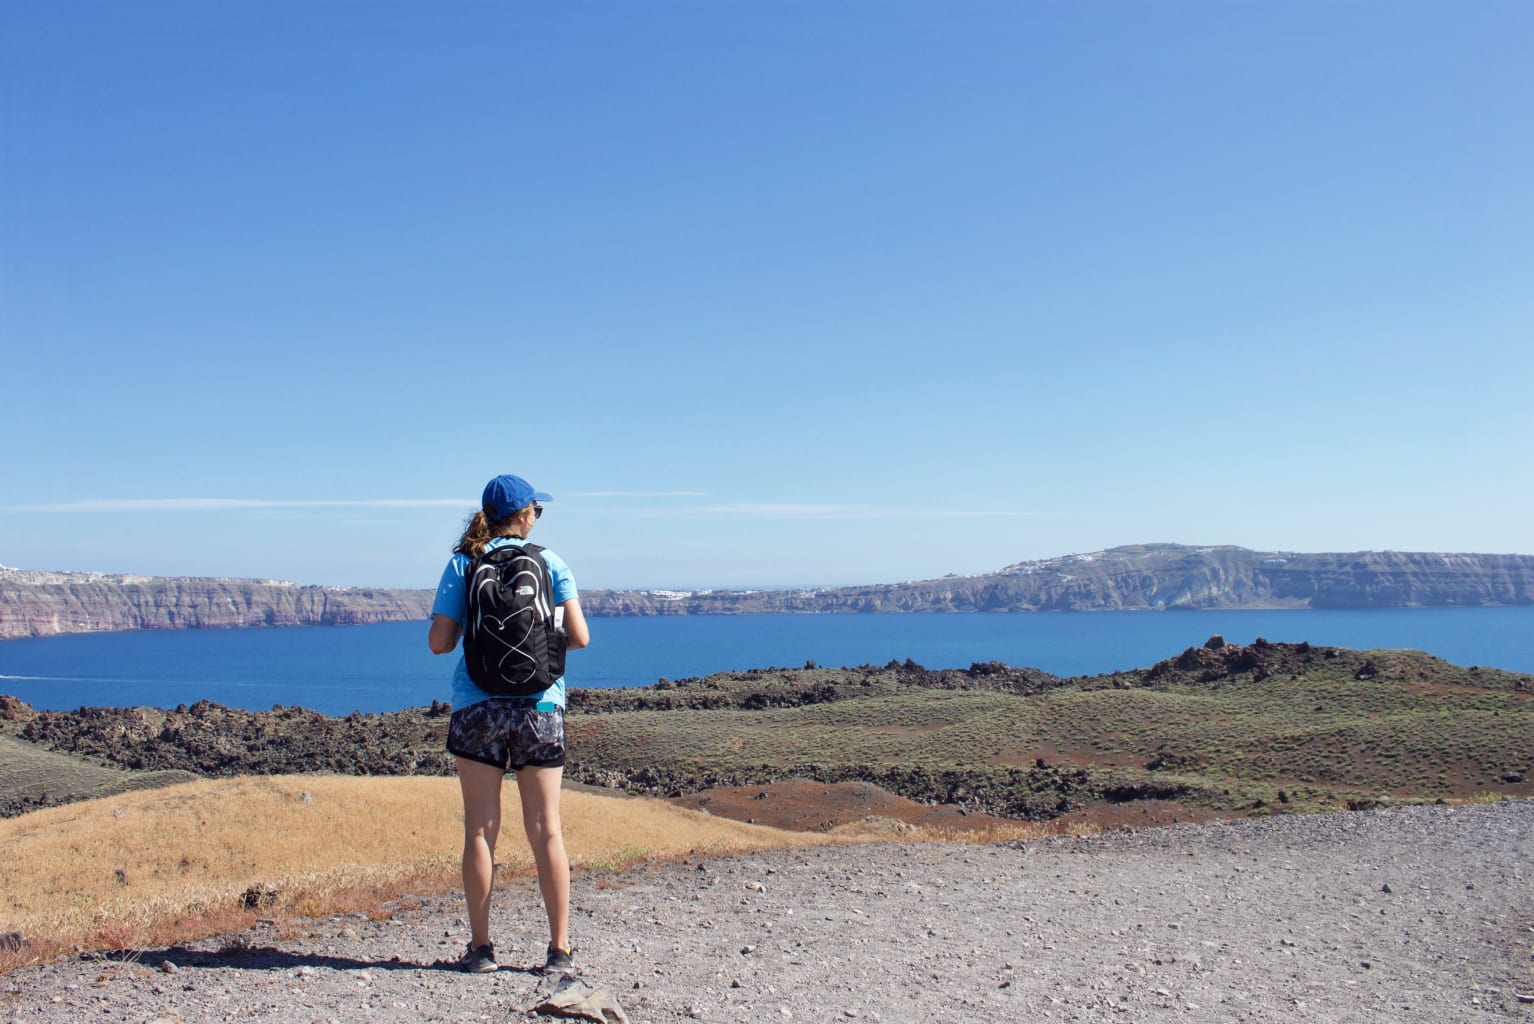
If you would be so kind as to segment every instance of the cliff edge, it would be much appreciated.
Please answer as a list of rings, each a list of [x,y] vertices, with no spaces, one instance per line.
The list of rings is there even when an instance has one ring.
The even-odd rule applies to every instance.
[[[1235,546],[1199,547],[1152,543],[1014,564],[992,573],[899,583],[832,588],[741,591],[585,591],[581,598],[588,615],[631,615],[813,612],[1094,611],[1210,609],[1384,608],[1519,605],[1534,604],[1534,555],[1410,552],[1299,553],[1255,551]]]
[[[303,586],[288,581],[215,578],[163,577],[34,571],[0,568],[0,639],[123,630],[355,624],[427,619],[433,591]]]
[[[1534,604],[1534,555],[1410,552],[1301,553],[1256,551],[1240,547],[1146,544],[1013,564],[992,573],[873,585],[765,590],[583,590],[582,603],[587,615],[601,617],[702,614],[1097,611],[1129,610],[1468,607]],[[303,586],[288,581],[40,572],[0,567],[0,639],[121,630],[355,624],[428,618],[433,591]]]

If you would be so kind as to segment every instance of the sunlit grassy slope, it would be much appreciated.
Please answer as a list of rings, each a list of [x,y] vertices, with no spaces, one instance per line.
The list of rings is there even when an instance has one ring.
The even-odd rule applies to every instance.
[[[300,776],[200,781],[42,810],[0,822],[0,930],[18,930],[33,940],[27,959],[71,948],[126,948],[167,942],[244,924],[254,913],[311,915],[401,892],[440,892],[458,885],[462,807],[455,779]],[[612,870],[637,860],[829,842],[826,836],[785,832],[721,819],[650,800],[567,792],[562,800],[567,845],[573,866],[595,871]],[[497,862],[502,873],[530,872],[532,862],[522,835],[515,788],[507,785]],[[244,894],[253,889],[255,908],[244,908]]]
[[[88,762],[79,758],[55,752],[0,734],[0,796],[17,811],[42,801],[60,803],[111,795],[126,791],[152,788],[192,780],[198,777],[186,771],[132,771]]]
[[[1023,693],[913,687],[758,709],[724,705],[678,711],[623,708],[572,718],[571,731],[584,759],[631,775],[662,766],[678,777],[729,779],[799,774],[822,778],[861,777],[908,787],[907,795],[945,799],[944,787],[963,787],[968,799],[984,788],[980,809],[1017,816],[1039,816],[1053,809],[1056,796],[1071,801],[1169,791],[1225,812],[1284,802],[1296,808],[1332,808],[1379,798],[1460,799],[1493,793],[1527,795],[1534,758],[1534,680],[1514,673],[1460,668],[1419,652],[1271,648],[1196,651],[1156,669],[1061,682]],[[773,682],[733,675],[688,684],[693,689],[714,685],[719,692]]]

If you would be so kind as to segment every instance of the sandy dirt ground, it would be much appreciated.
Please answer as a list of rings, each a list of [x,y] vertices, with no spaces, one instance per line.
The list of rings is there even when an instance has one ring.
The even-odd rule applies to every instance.
[[[814,848],[641,867],[625,875],[578,878],[574,934],[581,973],[617,997],[633,1022],[894,1021],[1358,1022],[1374,1024],[1534,1021],[1534,802],[1507,803],[1211,822],[1001,845],[885,843]],[[245,934],[118,957],[77,958],[3,978],[0,1022],[178,1022],[525,1021],[545,935],[533,886],[519,879],[499,889],[493,918],[502,971],[470,977],[448,967],[466,938],[461,906],[452,898],[417,900],[386,921],[356,916],[267,924]]]

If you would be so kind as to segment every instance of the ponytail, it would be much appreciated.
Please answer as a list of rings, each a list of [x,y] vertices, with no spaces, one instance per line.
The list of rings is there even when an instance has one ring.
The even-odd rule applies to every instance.
[[[476,512],[467,522],[461,538],[453,550],[474,559],[478,558],[483,552],[491,539],[507,535],[515,514],[497,520],[492,518],[484,509]]]

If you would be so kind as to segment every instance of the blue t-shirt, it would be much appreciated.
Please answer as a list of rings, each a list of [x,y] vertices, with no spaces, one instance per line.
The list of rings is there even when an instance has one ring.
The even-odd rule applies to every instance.
[[[462,626],[467,617],[467,592],[463,581],[472,559],[458,552],[450,560],[441,577],[432,608],[433,615],[444,615]],[[498,699],[479,688],[469,677],[464,659],[460,654],[453,674],[451,704],[455,710],[489,699]],[[552,578],[555,606],[578,597],[575,581],[567,564],[550,550],[543,549],[542,554]],[[562,675],[544,693],[516,700],[549,701],[563,708],[566,703],[566,688]],[[521,538],[504,537],[492,539],[486,547],[487,552],[510,543],[521,547],[527,542]]]

